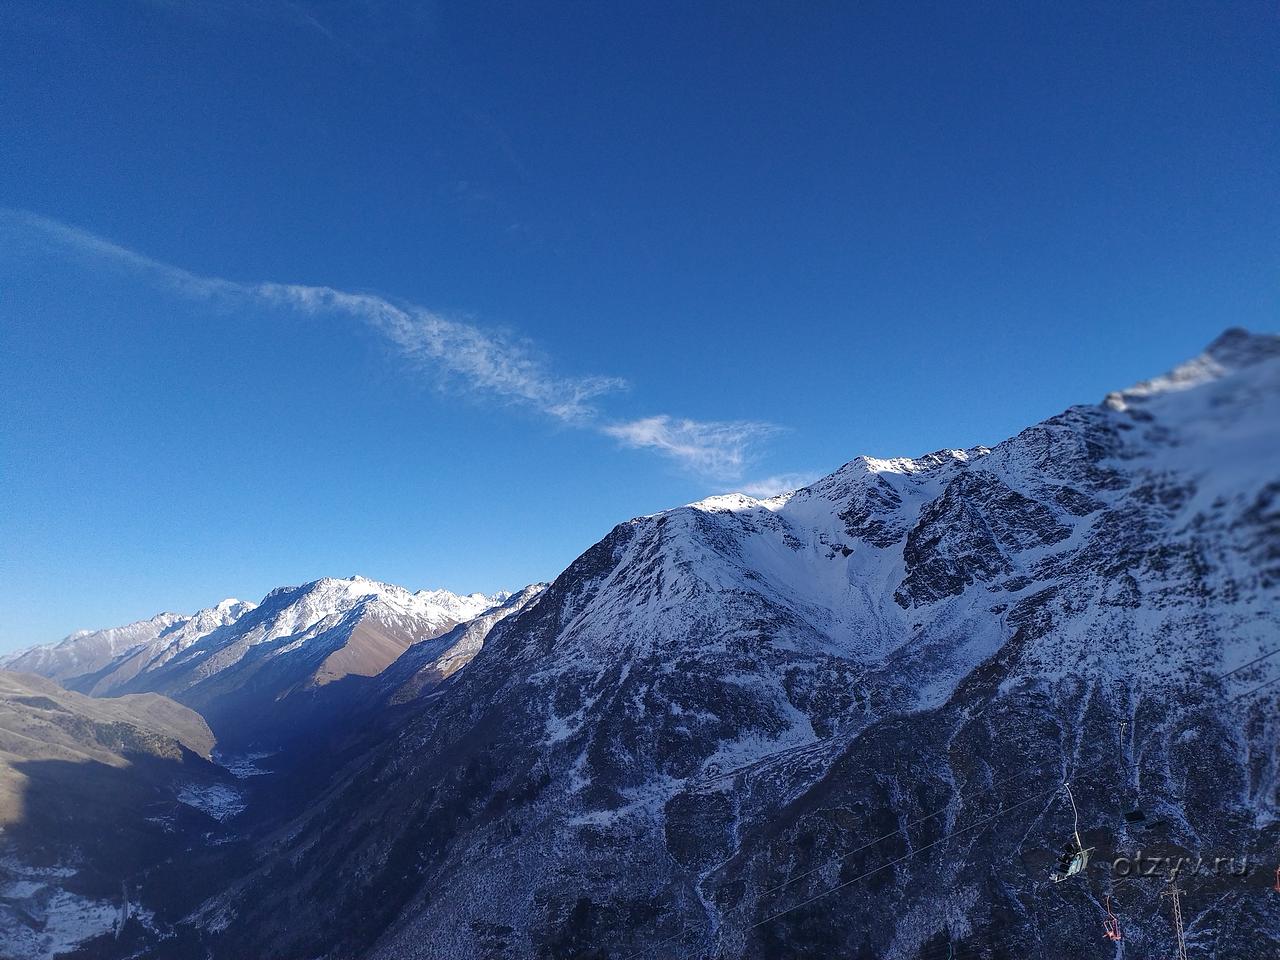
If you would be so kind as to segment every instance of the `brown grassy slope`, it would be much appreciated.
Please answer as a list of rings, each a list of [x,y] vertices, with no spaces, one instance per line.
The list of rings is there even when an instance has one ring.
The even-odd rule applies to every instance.
[[[52,681],[29,674],[0,670],[0,826],[21,820],[28,778],[21,768],[52,761],[71,763],[100,763],[111,767],[126,768],[139,756],[181,761],[183,748],[208,759],[215,742],[209,727],[197,713],[155,693],[96,700],[64,689]]]

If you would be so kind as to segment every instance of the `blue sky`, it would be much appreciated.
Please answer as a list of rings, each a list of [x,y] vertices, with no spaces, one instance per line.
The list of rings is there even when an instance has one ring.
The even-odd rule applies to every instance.
[[[255,600],[275,585],[355,572],[408,585],[486,591],[551,577],[618,521],[729,489],[763,490],[830,471],[858,454],[901,455],[987,442],[1192,356],[1228,324],[1275,330],[1280,256],[1280,30],[1273,4],[635,4],[499,5],[142,0],[95,4],[10,0],[0,12],[0,649],[237,596]]]

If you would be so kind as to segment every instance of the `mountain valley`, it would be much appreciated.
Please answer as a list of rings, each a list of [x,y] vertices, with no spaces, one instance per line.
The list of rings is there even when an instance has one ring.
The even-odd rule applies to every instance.
[[[895,459],[860,457],[804,488],[764,500],[733,493],[620,523],[549,583],[493,597],[410,590],[357,577],[276,589],[256,605],[230,600],[190,617],[169,614],[8,657],[0,666],[0,734],[16,739],[33,723],[50,724],[82,767],[131,782],[113,815],[158,831],[147,857],[109,873],[117,852],[35,847],[5,826],[10,892],[32,871],[74,869],[95,880],[82,896],[100,905],[123,883],[138,918],[121,938],[109,927],[78,945],[80,957],[443,958],[985,958],[1173,955],[1169,877],[1120,874],[1117,863],[1142,851],[1179,859],[1245,858],[1246,874],[1184,873],[1179,902],[1193,954],[1263,958],[1280,938],[1280,719],[1280,342],[1280,337],[1232,329],[1178,369],[1049,418],[1000,443]],[[1062,854],[1090,850],[1086,868],[1059,883],[1050,878]],[[145,709],[125,743],[93,733]],[[141,816],[161,793],[179,805],[178,820]],[[1113,949],[1103,923],[1114,914],[1126,938]],[[17,779],[5,791],[16,811],[27,788]],[[13,752],[12,769],[53,759]],[[187,872],[204,878],[179,895]]]

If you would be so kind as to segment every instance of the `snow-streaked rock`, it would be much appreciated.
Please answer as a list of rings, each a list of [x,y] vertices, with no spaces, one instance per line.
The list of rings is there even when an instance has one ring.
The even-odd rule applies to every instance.
[[[508,957],[651,954],[682,956],[871,956],[901,960],[958,955],[1075,958],[1101,946],[1100,904],[1115,880],[1099,869],[1072,885],[1049,885],[1048,872],[1073,827],[1060,785],[1073,772],[1084,837],[1104,857],[1152,843],[1183,851],[1275,850],[1280,834],[1280,726],[1256,700],[1225,704],[1280,673],[1275,658],[1214,681],[1275,647],[1280,622],[1280,338],[1229,332],[1192,363],[1093,405],[1074,407],[997,445],[897,459],[860,458],[808,487],[764,501],[732,494],[626,522],[585,553],[524,609],[495,625],[468,667],[440,685],[388,738],[361,744],[342,782],[301,816],[274,858],[296,867],[287,891],[273,886],[271,865],[207,905],[225,919],[225,956],[250,943],[297,955]],[[1257,955],[1280,934],[1280,904],[1256,886],[1202,880],[1185,898],[1188,926],[1223,956]],[[1150,951],[1169,939],[1158,888],[1129,884],[1118,897],[1132,943]],[[270,928],[268,917],[286,905],[307,904],[291,929]],[[940,837],[1035,797],[950,845]],[[806,901],[873,870],[845,895]],[[334,843],[333,824],[343,822],[350,844]],[[1140,805],[1148,818],[1137,826],[1123,815]]]
[[[0,668],[37,674],[62,682],[97,674],[90,693],[105,694],[118,687],[141,671],[157,667],[179,652],[215,630],[232,624],[256,605],[230,598],[190,616],[166,612],[125,626],[92,631],[78,631],[54,644],[38,646],[0,658]]]

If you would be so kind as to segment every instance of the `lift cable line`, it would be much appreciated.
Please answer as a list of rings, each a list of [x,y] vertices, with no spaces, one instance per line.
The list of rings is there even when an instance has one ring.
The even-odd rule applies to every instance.
[[[743,932],[749,932],[889,867],[905,861],[923,851],[999,818],[1035,800],[1046,798],[1065,788],[1069,790],[1069,784],[1065,782],[1045,791],[1038,792],[1011,806],[1002,808],[989,816],[945,835],[894,860],[885,863],[743,928]],[[945,806],[867,842],[854,850],[831,859],[819,866],[789,879],[764,891],[751,901],[752,906],[759,904],[764,897],[815,873],[842,862],[849,857],[881,842],[906,832],[910,827],[934,818],[951,809],[953,801]],[[682,930],[629,953],[623,960],[633,960],[680,938],[686,930]],[[1240,667],[1210,678],[1212,682],[1220,681],[1280,653],[1277,648]],[[1280,681],[1279,676],[1225,700],[1229,705]],[[1033,771],[1028,770],[992,783],[984,792],[1028,776]],[[1104,764],[1105,757],[1076,771],[1081,774]],[[743,909],[746,903],[733,907],[731,912]]]
[[[876,867],[789,907],[744,928],[744,932],[748,932],[812,903],[884,869],[902,862],[931,847],[997,819],[1030,802],[1048,796],[1068,785],[1064,784],[1048,791],[1037,793],[1009,807],[1003,808],[990,816],[946,835],[894,860]],[[1175,888],[1173,894],[1175,916],[1177,921],[1180,948],[1179,960],[1186,960],[1185,944],[1182,939],[1180,895],[1181,891]],[[1226,701],[1232,703],[1280,680],[1278,676]],[[1100,760],[1081,769],[1085,771],[1099,767],[1104,761]]]
[[[753,930],[879,871],[904,861],[929,848],[995,819],[1036,799],[1048,798],[1069,785],[1065,782],[1047,791],[1034,794],[1013,806],[1004,808],[987,818],[950,833],[893,861],[881,865],[744,928],[744,932]],[[763,892],[753,900],[751,905],[756,905],[766,896],[843,860],[882,841],[904,833],[912,826],[938,816],[951,808],[950,804],[870,841],[817,867],[789,879]],[[628,955],[624,960],[633,960],[659,947],[672,942],[684,934],[682,930]],[[1216,682],[1226,678],[1246,668],[1280,653],[1279,647],[1247,664],[1210,679]],[[1225,703],[1234,703],[1280,681],[1278,676],[1228,699]],[[1033,771],[1027,771],[992,783],[988,790],[1023,778]],[[1102,765],[1104,758],[1077,771],[1082,774]],[[736,911],[746,907],[745,902],[732,909]]]
[[[1257,692],[1280,681],[1280,676],[1277,676],[1247,691],[1239,697],[1232,698],[1227,702],[1232,702],[1243,697]]]
[[[1074,800],[1074,796],[1070,788],[1070,781],[1063,783],[1063,788],[1067,793],[1071,806],[1073,814],[1073,830],[1075,839],[1078,847],[1083,848],[1083,842],[1080,836],[1079,829],[1079,815],[1077,806]]]
[[[824,871],[877,844],[903,833],[913,827],[937,818],[951,809],[951,803],[908,822],[902,826],[872,839],[853,849],[804,872],[795,875],[779,883],[760,892],[756,898],[757,902],[805,878]],[[990,790],[1024,778],[1030,771],[1025,771],[993,782],[982,790]],[[962,794],[956,798],[961,799],[978,793],[980,789],[976,789],[969,794]],[[1061,787],[1054,787],[1052,792],[1056,792]]]
[[[787,914],[824,898],[830,894],[907,860],[924,851],[958,836],[984,826],[1021,807],[1057,791],[1059,787],[1055,786],[1052,790],[1035,794],[964,827],[953,831],[910,852],[866,871],[746,927],[745,931],[753,930]]]
[[[1222,680],[1241,672],[1267,659],[1280,653],[1280,648],[1261,655],[1250,661],[1227,672],[1217,676],[1215,680]]]

